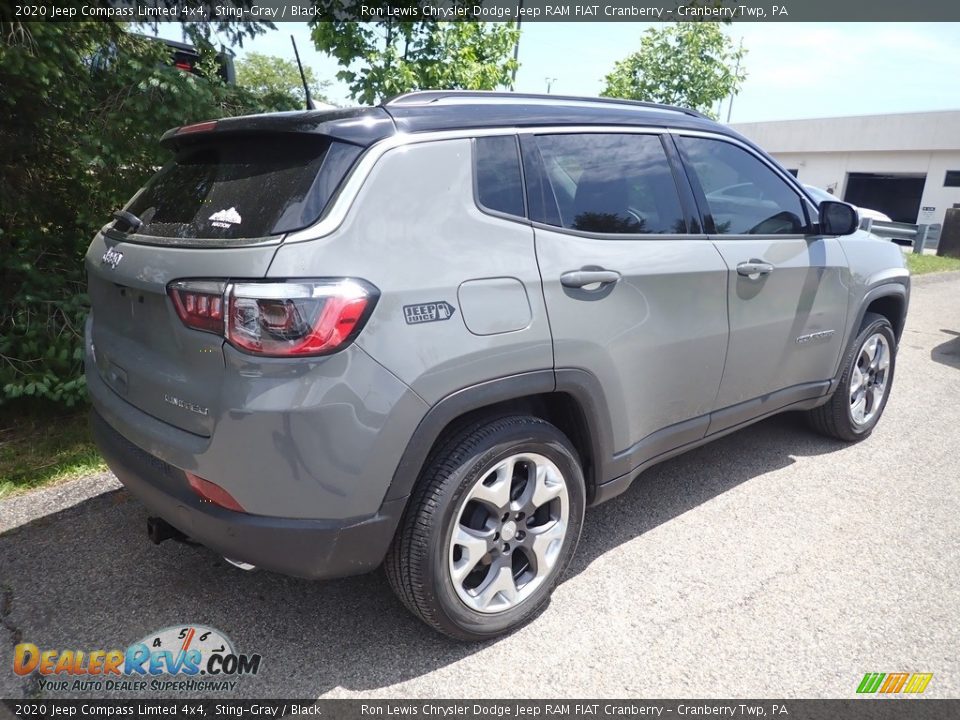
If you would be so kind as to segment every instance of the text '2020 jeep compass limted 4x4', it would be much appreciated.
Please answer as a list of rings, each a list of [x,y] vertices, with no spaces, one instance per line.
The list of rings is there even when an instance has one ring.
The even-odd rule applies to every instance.
[[[689,110],[642,103],[486,93],[425,91],[404,95],[376,107],[241,117],[181,127],[162,137],[175,156],[94,239],[86,256],[92,312],[86,328],[86,359],[95,437],[113,471],[150,512],[152,537],[189,536],[237,563],[309,578],[345,576],[384,566],[390,583],[406,606],[431,626],[456,638],[481,639],[512,629],[542,610],[576,548],[586,506],[614,497],[648,466],[782,410],[806,410],[815,428],[849,442],[869,436],[885,407],[908,303],[909,279],[899,248],[857,230],[856,210],[841,202],[816,203],[789,173],[747,139]]]

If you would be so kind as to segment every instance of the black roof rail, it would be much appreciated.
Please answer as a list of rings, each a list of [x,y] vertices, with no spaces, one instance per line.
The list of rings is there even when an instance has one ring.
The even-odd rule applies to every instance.
[[[382,107],[421,105],[440,102],[447,99],[464,99],[487,100],[510,99],[552,101],[559,105],[586,103],[598,103],[682,113],[692,117],[711,119],[697,111],[687,108],[657,103],[606,97],[590,97],[532,93],[523,93],[500,91],[465,90],[420,90],[404,93],[387,99],[380,103]]]

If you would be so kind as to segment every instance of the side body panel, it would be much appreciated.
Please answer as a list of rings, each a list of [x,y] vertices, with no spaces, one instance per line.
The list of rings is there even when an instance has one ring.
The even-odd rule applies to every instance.
[[[474,202],[471,141],[467,138],[413,144],[388,151],[374,167],[340,227],[333,234],[313,241],[285,243],[278,251],[268,275],[282,278],[306,275],[352,276],[364,278],[380,289],[378,306],[355,343],[397,376],[430,406],[459,389],[501,377],[553,367],[550,333],[542,295],[531,227],[525,223],[484,214]],[[486,302],[495,291],[497,302]]]

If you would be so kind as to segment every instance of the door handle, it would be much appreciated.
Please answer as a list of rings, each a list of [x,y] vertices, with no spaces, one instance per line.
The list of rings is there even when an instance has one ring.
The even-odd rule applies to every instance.
[[[737,265],[737,271],[739,275],[755,279],[770,274],[775,267],[771,264],[757,260],[749,260],[751,261],[741,263]]]
[[[621,277],[619,273],[615,271],[599,269],[601,270],[578,270],[565,272],[560,277],[561,284],[566,287],[571,288],[582,288],[586,286],[599,283],[601,285],[616,283]]]

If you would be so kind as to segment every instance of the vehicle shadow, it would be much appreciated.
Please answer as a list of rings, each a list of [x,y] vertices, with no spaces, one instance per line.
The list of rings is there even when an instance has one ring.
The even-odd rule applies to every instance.
[[[4,594],[1,623],[12,643],[30,642],[47,649],[120,649],[161,628],[194,623],[211,626],[225,632],[239,652],[262,654],[264,666],[257,676],[244,678],[232,697],[312,698],[337,688],[367,692],[425,675],[481,652],[494,643],[463,645],[437,635],[412,617],[393,596],[382,573],[327,582],[309,582],[263,572],[246,573],[230,566],[207,549],[169,542],[155,548],[144,533],[147,512],[123,490],[103,494],[0,535],[0,589]],[[583,573],[593,561],[626,542],[743,483],[761,482],[765,474],[793,464],[795,457],[829,453],[844,445],[812,434],[796,418],[786,415],[766,421],[647,470],[625,494],[588,512],[578,553],[567,576]],[[0,696],[83,697],[82,693],[39,691],[37,684],[0,672]],[[493,697],[508,694],[507,688],[487,688]],[[434,694],[448,697],[450,691],[438,686]]]
[[[934,347],[931,352],[931,359],[936,362],[956,368],[960,367],[960,332],[946,329],[942,329],[941,332],[953,336],[952,338]]]

